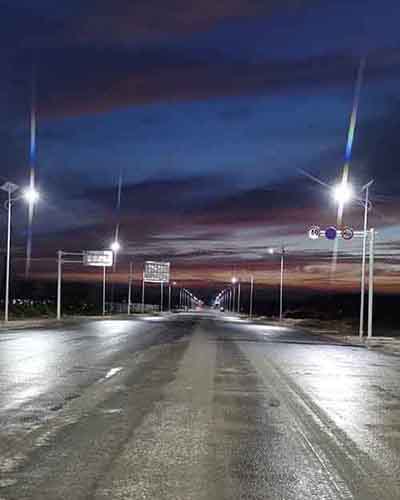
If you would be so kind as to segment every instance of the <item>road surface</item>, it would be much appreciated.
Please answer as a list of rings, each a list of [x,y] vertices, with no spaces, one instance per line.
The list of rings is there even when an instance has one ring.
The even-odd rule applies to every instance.
[[[282,327],[254,324],[221,314],[193,314],[135,320],[92,321],[69,327],[2,332],[0,338],[0,500],[158,499],[163,500],[275,499],[280,500],[341,499],[380,500],[400,498],[400,359],[353,346],[336,345],[331,341]]]

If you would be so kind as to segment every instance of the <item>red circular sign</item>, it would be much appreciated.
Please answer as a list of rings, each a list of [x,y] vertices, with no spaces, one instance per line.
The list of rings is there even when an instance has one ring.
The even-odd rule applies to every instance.
[[[352,239],[354,235],[354,231],[351,227],[347,226],[345,226],[342,230],[341,234],[343,239],[347,240],[351,240]]]

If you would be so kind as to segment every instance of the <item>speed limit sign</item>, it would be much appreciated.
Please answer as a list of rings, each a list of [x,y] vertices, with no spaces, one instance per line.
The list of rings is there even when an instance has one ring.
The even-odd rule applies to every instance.
[[[308,232],[308,235],[310,239],[315,240],[319,238],[320,236],[321,231],[319,226],[314,225],[314,226],[311,227]]]

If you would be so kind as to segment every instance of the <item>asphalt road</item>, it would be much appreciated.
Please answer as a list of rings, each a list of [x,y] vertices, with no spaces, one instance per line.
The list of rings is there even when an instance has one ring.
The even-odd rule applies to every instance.
[[[68,328],[24,330],[0,334],[0,500],[179,499],[275,499],[279,500],[342,499],[379,500],[400,499],[400,358],[339,344],[284,327],[256,325],[224,315],[194,313],[142,320],[92,321]]]

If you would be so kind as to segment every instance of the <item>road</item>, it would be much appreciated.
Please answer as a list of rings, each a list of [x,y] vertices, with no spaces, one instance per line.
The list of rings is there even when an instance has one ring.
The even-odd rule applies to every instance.
[[[275,499],[279,500],[342,499],[400,499],[400,362],[398,358],[360,348],[334,344],[330,340],[282,327],[255,324],[222,314],[192,313],[132,320],[88,321],[78,325],[48,330],[44,328],[0,333],[0,500],[174,499]]]

